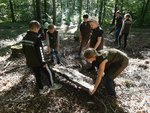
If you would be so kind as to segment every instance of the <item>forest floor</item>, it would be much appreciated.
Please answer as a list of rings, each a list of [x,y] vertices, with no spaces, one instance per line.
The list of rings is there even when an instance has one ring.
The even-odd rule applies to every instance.
[[[116,84],[117,100],[116,100],[102,96],[97,97],[89,95],[88,92],[76,88],[70,85],[66,82],[59,81],[59,77],[56,82],[60,82],[63,86],[61,89],[53,91],[46,95],[40,95],[36,92],[35,83],[35,79],[32,72],[27,67],[25,63],[25,59],[22,54],[17,58],[11,57],[10,50],[10,45],[2,42],[7,41],[0,37],[1,46],[0,51],[4,54],[1,54],[0,59],[0,113],[150,113],[150,36],[150,29],[132,29],[131,33],[128,40],[128,46],[126,50],[121,50],[127,53],[130,58],[129,66],[127,67],[119,77],[115,79]],[[73,34],[69,33],[65,33],[62,30],[61,39],[61,43],[62,63],[66,66],[78,70],[88,76],[92,77],[92,74],[87,72],[86,63],[83,58],[79,59],[77,56],[79,46],[78,42],[74,40]],[[105,48],[109,48],[116,47],[113,42],[114,42],[114,35],[105,33]],[[18,38],[15,38],[16,43]],[[7,52],[5,55],[3,50],[5,50],[5,54]]]

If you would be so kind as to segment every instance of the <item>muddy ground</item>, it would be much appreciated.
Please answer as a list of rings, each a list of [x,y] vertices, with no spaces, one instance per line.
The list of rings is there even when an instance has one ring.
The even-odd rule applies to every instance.
[[[15,58],[11,57],[10,53],[8,53],[4,56],[0,56],[0,113],[150,113],[150,36],[149,38],[150,32],[146,29],[134,29],[134,32],[131,32],[128,42],[128,46],[126,50],[122,50],[130,56],[130,61],[129,65],[122,73],[119,77],[115,79],[116,84],[117,100],[109,98],[104,95],[98,95],[90,96],[87,92],[80,89],[75,88],[73,84],[71,86],[66,80],[61,78],[57,75],[56,81],[61,83],[64,86],[60,89],[55,91],[51,91],[48,95],[40,95],[36,92],[35,81],[33,74],[29,68],[25,64],[25,59],[22,54]],[[87,67],[86,62],[82,59],[77,58],[78,48],[78,42],[74,40],[74,36],[71,34],[67,34],[63,33],[61,36],[61,47],[62,61],[63,65],[76,69],[88,76],[92,77],[94,75],[86,71]],[[105,44],[106,48],[110,48],[115,47],[114,41],[113,34],[109,34],[105,33]]]

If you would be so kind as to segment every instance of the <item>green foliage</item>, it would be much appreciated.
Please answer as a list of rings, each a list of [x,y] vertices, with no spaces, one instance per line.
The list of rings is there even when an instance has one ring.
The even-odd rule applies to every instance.
[[[56,23],[60,23],[64,21],[68,24],[70,24],[71,21],[77,21],[74,23],[77,23],[81,21],[82,17],[83,14],[88,13],[91,17],[96,16],[98,17],[100,9],[101,3],[103,3],[102,8],[101,19],[103,24],[111,24],[114,14],[114,8],[116,0],[82,0],[82,4],[81,1],[81,0],[59,0],[61,1],[56,1]],[[118,0],[117,6],[117,10],[121,10],[123,15],[128,12],[132,14],[133,20],[135,20],[137,21],[133,24],[135,25],[139,25],[140,22],[142,17],[141,16],[143,8],[145,8],[147,0]],[[14,9],[14,13],[16,21],[29,21],[36,17],[35,12],[34,14],[33,0],[28,0],[24,1],[20,0],[11,0],[13,4]],[[4,22],[11,21],[11,16],[9,0],[1,0],[0,5],[0,22]],[[46,0],[47,5],[47,9],[46,10],[48,14],[51,17],[53,17],[53,9],[52,0]],[[150,20],[149,22],[150,16],[150,5],[149,5],[143,21],[143,25],[150,25]],[[44,0],[41,0],[41,13],[42,18],[46,18],[44,16]],[[78,19],[75,18],[77,17]]]

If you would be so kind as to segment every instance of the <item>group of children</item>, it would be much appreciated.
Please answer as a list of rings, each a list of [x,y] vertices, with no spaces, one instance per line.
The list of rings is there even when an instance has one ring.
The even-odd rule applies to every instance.
[[[132,18],[130,14],[128,13],[125,14],[123,19],[122,15],[121,17],[121,13],[122,12],[118,11],[116,13],[116,19],[115,34],[115,41],[118,45],[119,50],[121,48],[125,49],[127,45],[127,38],[129,34],[130,29],[132,24]],[[124,44],[122,47],[121,40],[123,36],[124,38]]]
[[[103,31],[100,27],[99,23],[96,20],[92,19],[88,19],[88,15],[84,15],[83,18],[84,21],[83,22],[80,26],[80,35],[79,40],[81,44],[79,52],[79,56],[83,47],[83,45],[84,43],[87,49],[84,52],[84,57],[87,62],[92,63],[92,66],[88,69],[86,70],[90,71],[95,70],[96,67],[97,69],[97,75],[96,80],[93,86],[90,90],[89,89],[90,94],[94,94],[102,83],[105,87],[108,95],[114,97],[116,97],[115,87],[114,80],[127,66],[128,64],[128,58],[126,54],[119,50],[115,49],[103,49],[104,42]],[[121,45],[121,41],[120,41],[123,35],[127,36],[129,29],[129,14],[126,14],[125,17],[124,21],[122,22],[122,17],[120,16],[118,16],[118,12],[116,12],[116,36],[116,41],[119,42],[120,47]],[[124,38],[127,39],[127,38],[128,37]],[[126,47],[126,45],[123,46]]]
[[[92,19],[88,20],[88,15],[84,15],[83,18],[83,22],[80,26],[80,33],[79,40],[80,44],[79,55],[80,57],[83,47],[84,47],[88,48],[84,51],[84,57],[87,62],[92,63],[92,67],[89,68],[88,71],[97,69],[97,78],[95,82],[89,91],[91,95],[95,93],[99,87],[102,82],[107,91],[108,95],[115,97],[116,97],[115,87],[114,83],[114,79],[127,67],[128,63],[128,59],[127,55],[119,50],[115,49],[103,49],[103,41],[104,43],[103,31],[100,27],[98,22],[96,20]],[[22,44],[23,42],[23,49],[26,59],[27,65],[33,70],[36,80],[37,85],[40,93],[44,94],[42,93],[48,92],[48,89],[54,84],[53,80],[54,74],[49,68],[45,60],[44,56],[44,52],[41,38],[39,38],[38,33],[38,32],[40,28],[41,27],[39,22],[34,20],[30,22],[29,26],[29,30],[23,39]],[[61,58],[59,52],[59,47],[60,41],[58,37],[58,31],[55,30],[54,25],[48,25],[47,31],[45,31],[48,50],[49,55],[50,53],[51,62],[54,62],[54,56],[53,58],[54,52],[57,60],[57,64],[61,64]],[[119,19],[121,19],[121,17],[118,18],[116,26],[116,34],[119,33],[119,44],[121,44],[120,40],[123,35],[125,35],[127,39],[128,31],[129,30],[125,30],[130,20],[129,15],[125,15],[126,19],[123,22],[123,26],[121,22],[119,24]],[[45,86],[43,86],[41,79],[41,71],[43,71],[49,81],[49,83]],[[120,24],[122,27],[120,28],[120,32],[118,32]]]

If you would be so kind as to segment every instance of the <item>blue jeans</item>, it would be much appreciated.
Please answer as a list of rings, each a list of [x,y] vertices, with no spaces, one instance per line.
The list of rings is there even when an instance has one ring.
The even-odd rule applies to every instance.
[[[116,28],[115,33],[115,41],[118,45],[119,32],[120,34],[121,28]]]
[[[54,62],[54,53],[55,55],[57,60],[57,64],[60,64],[61,62],[61,56],[57,50],[53,49],[51,49],[50,57],[52,62]]]

